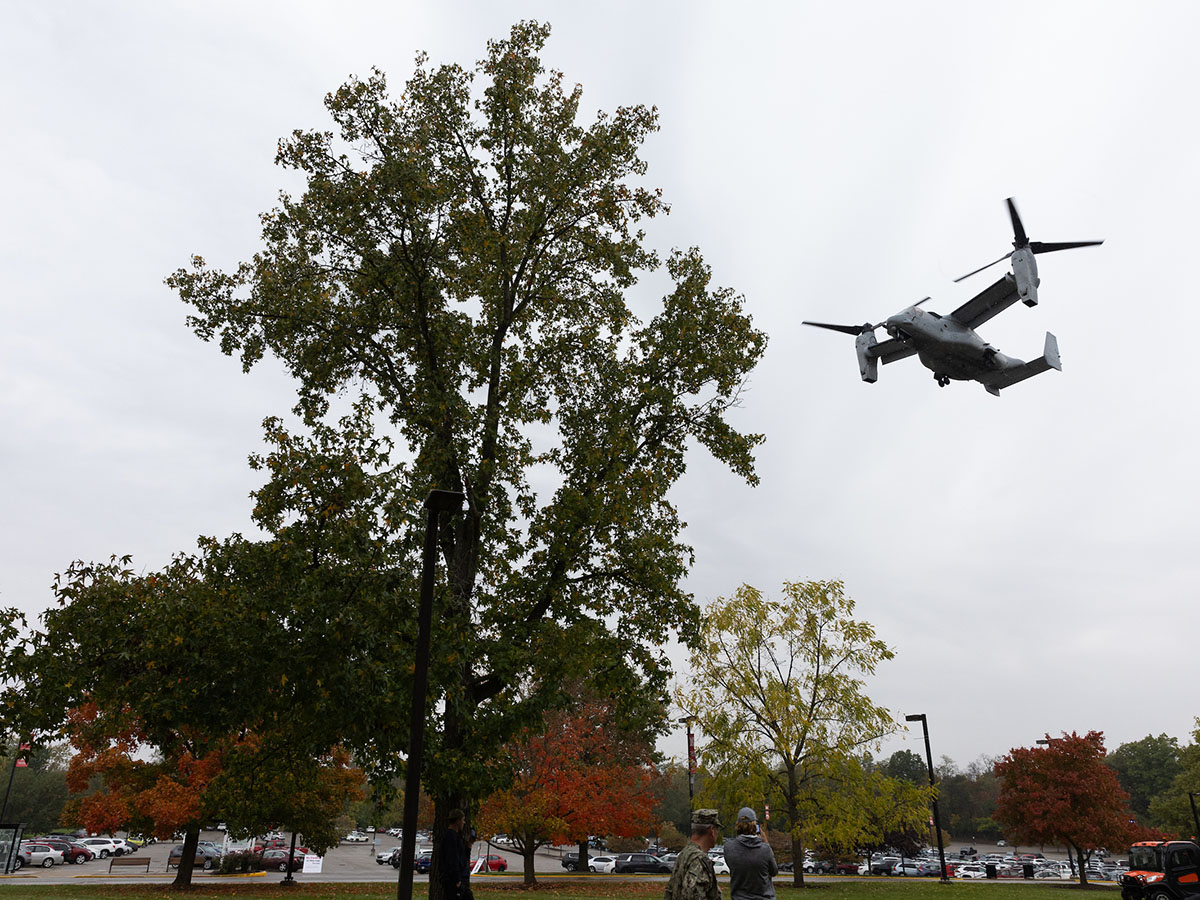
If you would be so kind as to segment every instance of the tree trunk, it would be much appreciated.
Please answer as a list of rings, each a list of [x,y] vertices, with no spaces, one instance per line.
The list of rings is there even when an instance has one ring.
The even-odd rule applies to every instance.
[[[577,872],[589,872],[589,852],[590,848],[588,840],[583,840],[579,843],[578,852],[578,861]]]
[[[525,885],[532,885],[536,883],[535,870],[535,863],[536,843],[530,841],[523,846],[522,851],[524,871],[524,876],[523,880]]]
[[[191,825],[186,831],[176,876],[171,885],[176,888],[186,888],[191,886],[191,879],[200,831],[199,825]]]
[[[1082,848],[1076,846],[1075,849],[1080,877],[1080,884],[1082,888],[1088,885],[1084,854]]]
[[[805,882],[803,868],[804,856],[802,840],[796,836],[799,830],[798,823],[798,811],[795,799],[795,790],[792,790],[786,798],[788,819],[790,829],[789,836],[791,840],[793,865],[793,885],[797,887],[803,887]],[[794,788],[794,784],[789,786]]]

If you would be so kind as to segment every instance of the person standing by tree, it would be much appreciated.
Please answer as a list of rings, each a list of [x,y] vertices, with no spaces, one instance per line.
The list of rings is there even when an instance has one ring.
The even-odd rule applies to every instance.
[[[772,878],[778,873],[778,867],[772,849],[761,837],[755,811],[747,806],[739,810],[736,826],[736,836],[724,844],[725,858],[730,868],[731,886],[731,900],[772,900],[776,896]]]
[[[443,896],[449,900],[474,900],[469,880],[470,876],[470,849],[463,836],[465,816],[462,810],[456,808],[449,813],[447,829],[442,839],[440,850],[441,855],[439,873]]]
[[[679,854],[665,892],[665,900],[721,900],[721,894],[712,861],[707,854],[716,844],[720,827],[718,811],[714,809],[699,809],[692,813],[692,831],[690,841]]]

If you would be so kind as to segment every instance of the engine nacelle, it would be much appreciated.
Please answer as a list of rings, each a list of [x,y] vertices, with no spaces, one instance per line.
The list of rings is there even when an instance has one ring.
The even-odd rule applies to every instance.
[[[1011,257],[1013,274],[1015,279],[1018,293],[1021,299],[1026,305],[1031,307],[1037,305],[1038,301],[1037,289],[1040,284],[1035,256],[1032,249],[1028,247],[1022,247],[1015,250]]]
[[[878,375],[878,357],[869,351],[878,343],[873,330],[867,330],[856,336],[856,348],[862,380],[869,383],[876,383]]]

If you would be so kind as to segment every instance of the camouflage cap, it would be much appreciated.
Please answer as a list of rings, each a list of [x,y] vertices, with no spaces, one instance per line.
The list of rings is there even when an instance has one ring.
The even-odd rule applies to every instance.
[[[693,810],[691,821],[693,825],[704,825],[721,827],[718,810],[710,808]]]

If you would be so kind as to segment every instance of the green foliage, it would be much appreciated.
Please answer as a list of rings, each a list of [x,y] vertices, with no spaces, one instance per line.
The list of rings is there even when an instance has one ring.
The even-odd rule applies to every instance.
[[[26,823],[26,834],[42,834],[58,831],[64,824],[60,818],[68,796],[66,781],[67,749],[62,744],[35,747],[27,759],[28,766],[14,769],[15,756],[0,756],[0,790],[8,790],[6,814],[2,821]]]
[[[1178,757],[1178,770],[1169,786],[1154,797],[1149,804],[1148,815],[1151,822],[1164,833],[1170,835],[1199,837],[1188,792],[1200,794],[1200,717],[1197,717],[1192,735],[1193,742],[1181,750]]]
[[[671,253],[664,266],[673,285],[648,322],[634,317],[627,295],[640,276],[661,266],[637,224],[667,210],[658,192],[642,185],[641,142],[659,126],[655,110],[635,104],[580,124],[581,93],[538,59],[550,28],[525,21],[494,42],[475,70],[418,63],[399,99],[390,98],[383,73],[351,80],[325,99],[336,131],[297,131],[280,143],[277,162],[305,177],[306,189],[262,217],[262,249],[228,274],[195,259],[167,280],[191,308],[190,327],[249,368],[269,352],[297,378],[300,411],[312,438],[295,437],[269,422],[274,452],[256,514],[296,561],[312,561],[310,609],[361,616],[357,590],[393,603],[377,639],[349,624],[347,676],[383,689],[374,711],[348,706],[347,739],[378,780],[390,778],[406,742],[402,696],[411,691],[412,627],[424,496],[433,487],[465,492],[466,512],[439,522],[439,554],[447,582],[438,592],[423,784],[441,807],[470,805],[494,786],[483,762],[546,707],[570,702],[560,688],[575,673],[596,670],[618,697],[664,693],[669,663],[656,649],[674,628],[691,640],[699,618],[680,582],[692,558],[668,492],[684,470],[686,449],[695,442],[754,484],[752,451],[762,436],[739,434],[724,419],[766,344],[732,291],[714,286],[697,249]],[[322,425],[332,396],[345,392],[359,396],[350,434]],[[402,450],[400,463],[386,460],[381,434],[389,428]],[[347,457],[370,460],[372,466],[342,467]]]
[[[1123,744],[1106,756],[1105,762],[1116,772],[1121,785],[1130,796],[1131,807],[1143,822],[1149,815],[1151,800],[1168,789],[1180,772],[1180,750],[1177,739],[1164,734],[1157,736],[1149,735],[1137,741]]]
[[[914,785],[929,785],[929,774],[926,761],[918,754],[909,750],[903,749],[894,752],[883,765],[881,769],[887,776],[909,782]]]
[[[1000,785],[993,770],[995,760],[984,756],[968,765],[963,772],[943,758],[943,765],[938,767],[938,790],[939,812],[942,824],[958,841],[995,840],[1004,836],[1002,827],[993,819]]]
[[[694,715],[707,741],[700,754],[710,776],[698,805],[716,804],[727,817],[744,804],[759,806],[759,798],[769,799],[783,827],[789,829],[797,858],[808,834],[840,847],[870,840],[865,821],[845,819],[844,797],[854,796],[857,803],[894,805],[901,820],[928,800],[916,787],[904,798],[882,789],[882,778],[869,777],[857,754],[897,728],[889,711],[872,703],[865,693],[863,679],[894,654],[868,624],[852,617],[854,605],[840,581],[785,583],[782,599],[771,599],[745,584],[730,598],[716,600],[706,609],[701,634],[690,661],[697,681],[677,691],[677,703],[686,714]]]

